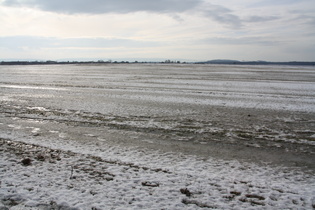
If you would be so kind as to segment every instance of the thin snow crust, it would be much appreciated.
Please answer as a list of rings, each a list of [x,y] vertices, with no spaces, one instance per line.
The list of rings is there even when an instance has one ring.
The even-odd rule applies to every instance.
[[[210,158],[206,160],[202,160],[195,156],[186,156],[174,153],[164,154],[158,151],[150,151],[112,146],[98,148],[92,145],[67,145],[61,141],[53,142],[45,141],[41,142],[42,146],[31,144],[32,140],[26,143],[1,138],[1,180],[0,197],[3,205],[15,209],[24,208],[37,209],[56,206],[68,209],[160,209],[191,209],[204,208],[227,209],[310,209],[314,207],[315,183],[314,176],[296,169],[281,167],[272,167],[252,164],[236,161],[224,161]],[[21,161],[26,158],[32,159],[31,165],[24,165]]]
[[[310,67],[205,65],[136,65],[68,65],[34,66],[0,66],[0,209],[24,210],[55,209],[77,210],[96,209],[315,209],[315,180],[313,159],[315,152],[315,85],[314,81],[315,69]],[[271,161],[257,160],[258,153],[244,154],[248,151],[265,151]],[[292,163],[286,165],[276,161],[277,157],[292,157]],[[225,159],[223,150],[232,153]],[[195,146],[186,148],[182,145]]]

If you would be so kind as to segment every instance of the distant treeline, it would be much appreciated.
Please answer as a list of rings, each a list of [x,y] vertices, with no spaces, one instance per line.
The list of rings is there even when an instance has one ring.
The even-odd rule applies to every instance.
[[[198,62],[195,63],[199,64],[221,64],[238,65],[293,65],[314,66],[315,64],[315,62],[302,62],[298,61],[282,62],[277,62],[259,61],[247,61],[229,60],[210,60],[212,61]]]
[[[111,64],[109,63],[115,64],[119,64],[140,63],[152,63],[173,64],[178,64],[182,63],[186,65],[186,62],[175,61],[172,61],[168,60],[160,62],[140,62],[136,61],[132,62],[126,61],[110,61],[112,60],[106,61],[101,60],[97,61],[53,61],[49,60],[47,61],[4,61],[0,62],[0,65],[42,65],[63,64]],[[216,64],[237,65],[283,65],[304,66],[315,66],[315,62],[303,62],[297,61],[283,62],[279,62],[257,61],[248,61],[228,60],[209,60],[211,61],[197,62],[188,62],[187,63],[192,64]]]
[[[103,63],[112,63],[110,62],[100,61],[94,62],[96,61],[52,61],[48,60],[50,61],[4,61],[0,62],[0,65],[43,65],[60,64],[86,64]],[[120,62],[123,63],[127,63],[125,62]]]
[[[117,64],[142,63],[168,63],[166,64],[175,63],[182,63],[179,61],[172,61],[168,60],[160,62],[140,62],[136,61],[132,62],[126,61],[105,61],[101,60],[97,61],[52,61],[48,60],[50,61],[4,61],[0,62],[0,65],[42,65],[61,64]],[[187,62],[182,62],[185,63]]]

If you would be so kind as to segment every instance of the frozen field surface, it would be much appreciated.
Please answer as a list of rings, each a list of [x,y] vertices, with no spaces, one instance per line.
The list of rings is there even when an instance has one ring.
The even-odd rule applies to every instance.
[[[315,67],[202,65],[122,64],[102,65],[72,65],[0,66],[0,209],[192,209],[315,209]]]

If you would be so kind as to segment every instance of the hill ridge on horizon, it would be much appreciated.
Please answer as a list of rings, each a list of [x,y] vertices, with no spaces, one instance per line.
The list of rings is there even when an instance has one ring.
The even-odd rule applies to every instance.
[[[217,59],[205,61],[194,61],[196,62],[191,61],[179,60],[181,59],[172,60],[168,59],[163,61],[159,61],[152,59],[152,61],[144,59],[145,60],[137,59],[132,60],[134,61],[121,59],[113,60],[110,59],[106,60],[92,60],[94,59],[79,61],[81,60],[73,60],[65,61],[64,59],[52,60],[43,60],[21,59],[15,59],[17,60],[11,59],[7,59],[0,61],[0,65],[25,65],[48,64],[65,64],[88,63],[179,63],[202,64],[220,64],[243,65],[315,65],[315,61],[278,61],[280,62],[274,61],[266,61],[262,60],[252,61],[243,61],[228,59]]]

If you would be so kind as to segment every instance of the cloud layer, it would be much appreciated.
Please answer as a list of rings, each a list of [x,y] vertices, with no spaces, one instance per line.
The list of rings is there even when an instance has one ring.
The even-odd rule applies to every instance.
[[[139,47],[143,48],[150,47],[155,47],[161,45],[157,42],[139,41],[128,39],[104,38],[65,38],[45,37],[23,36],[11,36],[9,37],[0,37],[0,44],[2,48],[14,49],[18,50],[19,49],[30,49],[53,48],[84,48],[88,49],[99,48],[129,47]]]
[[[172,0],[65,0],[0,0],[0,60],[6,58],[16,58],[57,59],[65,57],[96,57],[113,58],[122,57],[179,58],[197,60],[224,58],[246,60],[272,60],[276,61],[299,60],[315,60],[315,35],[314,31],[315,21],[315,0],[282,0],[278,1],[266,0]]]
[[[241,28],[244,22],[262,22],[274,19],[276,17],[253,16],[243,20],[239,16],[234,14],[232,10],[224,6],[208,3],[202,0],[156,0],[152,1],[144,0],[88,0],[66,0],[68,1],[60,0],[4,0],[2,5],[14,7],[28,7],[57,13],[70,14],[100,14],[117,13],[122,14],[138,12],[147,12],[172,14],[173,18],[181,21],[182,19],[176,14],[188,11],[201,14],[206,17],[214,21],[232,28]]]
[[[147,0],[84,0],[21,0],[5,0],[3,5],[10,6],[24,6],[38,8],[42,10],[61,13],[66,13],[70,14],[79,13],[93,14],[112,13],[124,13],[137,12],[142,11],[163,13],[166,12],[181,12],[189,10],[201,4],[203,2],[200,0],[155,0],[153,1]]]

